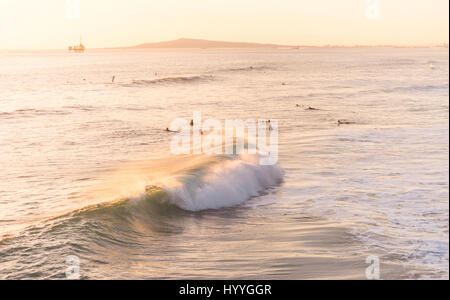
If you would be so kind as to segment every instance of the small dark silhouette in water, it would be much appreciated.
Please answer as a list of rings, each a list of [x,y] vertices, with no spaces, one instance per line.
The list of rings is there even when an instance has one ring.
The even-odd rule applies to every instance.
[[[253,70],[253,66],[250,66],[250,70]]]
[[[190,125],[190,126],[194,126],[194,120],[191,120]]]
[[[343,120],[338,120],[338,126],[342,125],[346,125],[355,124],[355,122],[350,121],[342,119]]]
[[[284,82],[282,82],[282,85],[285,86],[287,84]]]
[[[316,111],[320,109],[314,108],[310,106],[311,107],[309,107],[305,110]]]
[[[268,129],[269,131],[273,130],[273,127],[271,125],[271,120],[267,120],[266,123],[268,125]]]
[[[115,81],[115,76],[113,75],[112,79],[112,83],[116,82]]]
[[[166,128],[165,131],[168,132],[176,133],[180,131],[169,130],[171,129],[167,128]]]

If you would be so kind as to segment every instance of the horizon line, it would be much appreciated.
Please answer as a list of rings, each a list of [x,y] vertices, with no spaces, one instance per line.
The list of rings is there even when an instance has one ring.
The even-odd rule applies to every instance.
[[[129,46],[116,46],[85,48],[89,50],[120,50],[118,49],[127,50],[159,50],[170,49],[174,50],[191,49],[200,49],[204,50],[219,49],[256,49],[265,50],[260,46],[265,46],[273,48],[349,48],[448,48],[449,42],[421,44],[402,45],[390,44],[354,44],[350,45],[346,44],[333,44],[311,45],[304,45],[300,44],[294,45],[284,45],[268,42],[244,42],[211,40],[198,38],[183,38],[153,42],[145,42]],[[210,47],[212,48],[190,47],[144,48],[138,48],[141,46],[146,45],[166,43],[179,41],[182,40],[202,41],[209,42],[237,44],[252,44],[256,47],[252,48],[251,46],[245,47],[238,47],[234,48],[230,47]],[[66,48],[32,48],[10,49],[0,49],[1,52],[22,51],[63,51],[67,50],[67,46]]]

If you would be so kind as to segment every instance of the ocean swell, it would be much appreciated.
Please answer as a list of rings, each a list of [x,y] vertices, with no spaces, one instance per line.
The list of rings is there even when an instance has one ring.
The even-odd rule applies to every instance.
[[[255,156],[240,157],[239,159],[225,161],[210,167],[206,172],[200,171],[200,174],[188,175],[176,180],[173,185],[162,186],[162,189],[168,194],[171,203],[183,209],[191,211],[197,211],[209,209],[216,209],[238,205],[253,197],[257,196],[266,189],[279,183],[282,178],[282,171],[277,165],[265,166],[259,165],[259,159]]]
[[[261,155],[214,155],[175,156],[142,162],[136,162],[119,169],[102,180],[98,189],[88,194],[93,206],[86,208],[88,210],[100,208],[105,209],[112,203],[132,206],[140,205],[144,202],[153,202],[153,204],[175,206],[186,211],[198,211],[224,208],[238,205],[253,197],[258,196],[268,189],[280,183],[284,174],[278,165],[260,165]]]
[[[202,75],[188,75],[184,76],[174,76],[149,79],[133,80],[131,85],[146,85],[165,84],[186,83],[194,82],[198,82],[208,80],[212,78],[212,76]]]

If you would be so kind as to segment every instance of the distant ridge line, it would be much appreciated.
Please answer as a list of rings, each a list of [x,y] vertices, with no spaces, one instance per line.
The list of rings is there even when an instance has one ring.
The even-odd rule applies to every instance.
[[[268,49],[291,48],[295,48],[296,46],[281,45],[273,44],[256,43],[244,42],[236,42],[214,41],[210,40],[198,39],[181,38],[176,40],[160,42],[152,43],[146,43],[134,46],[127,48],[142,49],[192,49],[231,48],[261,48]]]

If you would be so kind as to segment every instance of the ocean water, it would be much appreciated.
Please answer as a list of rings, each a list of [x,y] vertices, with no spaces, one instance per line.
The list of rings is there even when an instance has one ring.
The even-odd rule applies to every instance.
[[[62,52],[0,52],[0,279],[64,279],[73,262],[68,257],[77,256],[80,278],[86,279],[364,279],[369,255],[379,257],[381,279],[440,279],[449,277],[449,147],[449,53],[447,48],[393,48],[317,49],[292,50],[190,50],[184,51],[94,50],[81,54]],[[272,166],[260,166],[252,156],[201,155],[171,155],[169,149],[173,133],[164,131],[175,118],[192,119],[193,111],[201,111],[203,119],[276,119],[279,123],[279,163]]]

